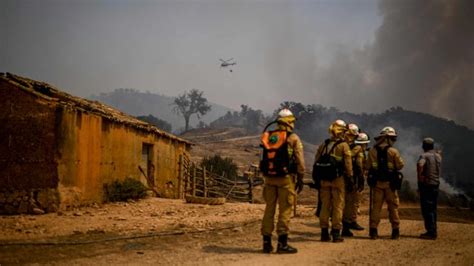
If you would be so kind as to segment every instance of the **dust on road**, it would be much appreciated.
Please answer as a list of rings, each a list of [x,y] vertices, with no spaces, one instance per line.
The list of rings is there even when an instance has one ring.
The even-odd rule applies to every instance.
[[[401,208],[402,223],[400,240],[395,241],[390,239],[390,225],[386,219],[382,220],[379,230],[382,237],[378,240],[370,240],[367,236],[367,231],[355,232],[356,237],[347,239],[342,243],[323,243],[319,241],[320,235],[319,224],[313,213],[315,209],[311,206],[298,206],[298,217],[293,218],[291,225],[290,243],[299,249],[299,253],[292,255],[262,254],[259,224],[264,205],[260,204],[245,204],[237,203],[218,206],[204,206],[187,204],[176,200],[149,199],[135,203],[107,205],[90,209],[86,208],[57,215],[51,214],[40,216],[22,216],[23,221],[17,221],[20,217],[10,216],[0,218],[2,233],[12,232],[10,227],[20,228],[25,227],[48,229],[49,235],[41,234],[36,231],[25,233],[23,229],[9,236],[2,234],[0,241],[0,264],[51,264],[55,265],[76,264],[82,265],[127,264],[180,265],[277,265],[364,264],[453,265],[472,265],[474,261],[474,225],[468,220],[464,223],[439,222],[439,238],[435,241],[420,240],[416,237],[424,230],[422,222],[414,219],[414,207]],[[441,210],[441,220],[453,215],[454,210]],[[360,219],[363,226],[367,226],[367,217],[364,212]],[[50,244],[25,244],[29,242],[45,242]],[[125,219],[118,221],[108,217],[118,217]],[[465,213],[456,212],[461,220]],[[156,224],[154,231],[150,231],[152,224]],[[121,227],[112,226],[121,221]],[[140,220],[140,227],[136,228],[136,222]],[[81,216],[74,216],[78,212],[82,212]],[[70,233],[78,230],[83,233]],[[94,227],[96,231],[87,231]],[[24,244],[15,245],[19,241]]]

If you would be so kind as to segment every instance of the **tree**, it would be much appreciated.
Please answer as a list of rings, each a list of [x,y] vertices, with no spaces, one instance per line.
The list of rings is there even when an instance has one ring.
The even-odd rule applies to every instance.
[[[137,116],[137,119],[144,121],[153,125],[162,130],[170,132],[172,131],[172,125],[166,121],[153,116],[154,115],[149,114],[148,116]]]
[[[189,130],[189,120],[192,114],[196,114],[198,118],[204,115],[211,110],[211,106],[207,104],[207,99],[202,96],[203,92],[196,89],[192,89],[191,91],[187,92],[186,91],[181,95],[180,95],[175,99],[173,104],[174,106],[173,110],[178,114],[182,115],[185,120],[185,131]]]

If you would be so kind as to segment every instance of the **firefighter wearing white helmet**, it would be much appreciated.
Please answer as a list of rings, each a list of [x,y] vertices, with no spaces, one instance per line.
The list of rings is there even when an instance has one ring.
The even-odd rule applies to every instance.
[[[357,212],[361,195],[361,191],[363,190],[364,176],[365,147],[364,149],[361,144],[356,144],[355,141],[360,134],[358,125],[352,123],[347,125],[347,130],[345,134],[345,139],[351,150],[353,173],[352,179],[346,175],[346,187],[345,202],[343,214],[343,223],[342,236],[349,237],[354,236],[350,229],[359,230],[364,230],[364,228],[357,223]]]
[[[332,236],[333,242],[342,242],[343,240],[340,234],[342,227],[342,221],[345,193],[345,183],[344,176],[352,177],[352,163],[350,147],[344,139],[344,134],[347,129],[346,123],[342,120],[336,120],[330,125],[329,130],[330,138],[319,145],[315,158],[315,163],[313,169],[313,177],[316,187],[319,191],[319,199],[321,203],[321,207],[319,216],[321,231],[321,241],[326,242],[330,241]],[[331,237],[328,230],[330,226],[329,221],[331,215]]]
[[[371,202],[370,221],[369,225],[370,227],[369,236],[373,239],[378,239],[378,233],[377,228],[380,221],[380,215],[383,203],[385,200],[389,213],[389,217],[392,227],[392,239],[398,239],[400,234],[399,230],[400,220],[398,212],[399,200],[398,189],[399,191],[401,173],[399,171],[403,168],[404,163],[398,150],[393,146],[397,139],[397,133],[393,127],[386,126],[380,131],[379,136],[375,137],[376,143],[370,150],[368,156],[366,166],[369,172],[367,181],[370,187]]]
[[[295,189],[299,193],[303,188],[303,178],[305,170],[304,161],[303,145],[297,134],[293,133],[295,125],[295,117],[289,109],[283,109],[278,113],[277,124],[277,129],[272,131],[265,131],[262,135],[262,146],[267,150],[275,147],[281,143],[276,149],[286,149],[283,154],[287,153],[289,155],[284,157],[287,165],[289,165],[290,170],[284,172],[267,170],[262,171],[265,177],[265,183],[263,191],[263,195],[266,205],[261,226],[261,233],[263,237],[263,253],[270,253],[273,251],[272,240],[272,235],[275,228],[274,218],[277,204],[278,204],[279,212],[276,230],[278,237],[277,253],[283,253],[288,254],[297,252],[297,249],[288,244],[289,224],[292,212],[293,204],[296,199],[296,194]],[[281,160],[268,161],[266,168],[278,169]],[[265,159],[262,159],[261,168],[264,163]]]

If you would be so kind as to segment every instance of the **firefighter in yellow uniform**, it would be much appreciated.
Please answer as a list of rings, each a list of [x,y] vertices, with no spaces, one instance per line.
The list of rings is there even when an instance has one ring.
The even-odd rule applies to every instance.
[[[371,189],[371,207],[370,220],[369,224],[370,228],[369,235],[371,239],[378,239],[378,233],[377,228],[380,221],[380,215],[383,203],[386,202],[389,214],[389,219],[392,226],[392,239],[398,239],[400,235],[399,229],[400,221],[398,212],[399,200],[398,190],[400,189],[401,181],[399,171],[403,168],[404,163],[398,150],[393,147],[397,137],[396,131],[391,127],[384,127],[381,131],[378,137],[375,138],[376,144],[370,150],[368,155],[366,167],[369,169],[368,183]]]
[[[352,163],[350,147],[344,140],[344,134],[347,128],[346,123],[342,120],[337,120],[329,126],[330,139],[325,140],[318,148],[315,158],[315,164],[313,176],[320,194],[320,198],[322,203],[320,217],[321,237],[321,241],[325,242],[332,241],[329,232],[329,219],[331,215],[332,228],[331,233],[333,242],[343,242],[341,235],[343,210],[344,209],[345,187],[345,176],[352,179]]]
[[[278,238],[277,253],[289,254],[297,252],[297,249],[288,244],[289,225],[296,194],[295,189],[299,193],[303,188],[303,178],[305,169],[304,164],[304,159],[303,146],[299,137],[293,133],[295,118],[291,111],[287,109],[284,109],[279,112],[277,120],[277,130],[284,131],[289,135],[286,139],[288,157],[291,170],[284,174],[271,175],[271,170],[263,171],[265,178],[265,182],[263,190],[263,195],[266,205],[261,226],[261,233],[263,236],[263,253],[271,253],[273,250],[271,239],[275,226],[275,222],[274,218],[277,204],[278,206],[278,219],[276,227]],[[276,165],[280,162],[275,161]]]
[[[363,189],[365,160],[365,151],[361,144],[355,142],[359,135],[359,127],[355,124],[349,124],[344,138],[351,148],[351,152],[353,171],[353,180],[346,180],[346,184],[345,205],[343,213],[343,223],[342,236],[348,237],[352,237],[353,233],[349,229],[360,230],[365,230],[357,222],[357,210],[359,203],[360,193]]]

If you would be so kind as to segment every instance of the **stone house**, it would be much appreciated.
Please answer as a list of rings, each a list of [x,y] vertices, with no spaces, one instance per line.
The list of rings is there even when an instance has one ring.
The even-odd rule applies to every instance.
[[[141,181],[148,186],[153,187],[161,196],[171,198],[183,198],[183,185],[180,178],[183,160],[188,157],[191,143],[101,103],[76,97],[61,91],[48,84],[7,73],[0,73],[0,214],[26,213],[41,210],[52,213],[59,208],[102,202],[104,198],[104,185],[128,177]]]

